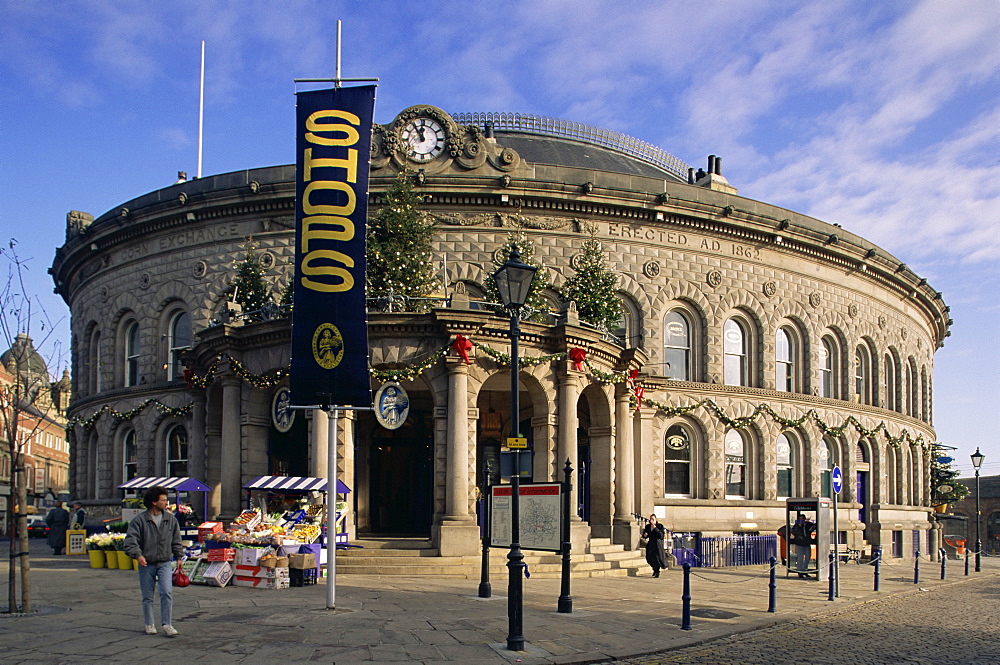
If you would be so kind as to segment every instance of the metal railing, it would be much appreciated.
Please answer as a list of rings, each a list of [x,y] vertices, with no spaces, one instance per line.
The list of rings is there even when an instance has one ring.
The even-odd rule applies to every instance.
[[[767,565],[772,557],[777,557],[777,535],[748,535],[746,536],[720,537],[705,537],[700,540],[700,551],[697,556],[697,562],[692,564],[698,567],[721,567]]]
[[[689,165],[670,153],[648,142],[614,131],[591,125],[549,117],[528,114],[501,112],[466,112],[452,114],[453,119],[460,124],[472,124],[484,127],[489,123],[497,130],[521,132],[576,139],[607,147],[640,159],[665,170],[686,182]]]

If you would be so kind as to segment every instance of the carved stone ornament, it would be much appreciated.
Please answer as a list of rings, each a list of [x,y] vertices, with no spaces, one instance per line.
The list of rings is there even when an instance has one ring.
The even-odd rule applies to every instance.
[[[555,230],[567,228],[572,224],[573,220],[569,218],[555,217],[527,216],[529,217],[514,214],[510,214],[498,213],[502,227],[525,228],[544,230]]]
[[[769,298],[773,296],[776,292],[777,286],[775,281],[769,280],[763,284],[762,290],[765,296]]]
[[[193,273],[195,277],[199,278],[204,277],[207,272],[207,265],[205,261],[197,261],[194,265],[193,269]]]
[[[255,181],[251,181],[249,184],[249,188],[252,193],[257,194],[260,190],[260,186],[259,182]]]
[[[178,201],[181,206],[185,205],[188,201],[188,196],[185,192],[181,192],[178,197]]]
[[[721,285],[723,280],[723,276],[720,270],[713,270],[707,273],[707,283],[712,287],[717,287]]]
[[[814,292],[809,295],[809,304],[814,308],[818,307],[822,301],[822,295],[818,292]]]
[[[275,263],[275,258],[273,254],[269,252],[262,252],[259,258],[259,262],[262,268],[269,269],[273,267]]]
[[[501,221],[497,214],[493,213],[485,213],[470,215],[455,213],[432,214],[432,216],[436,223],[455,226],[497,226],[501,225]]]
[[[848,314],[850,318],[856,318],[858,314],[859,309],[857,303],[851,303],[848,307]]]
[[[509,256],[506,252],[505,254],[504,248],[501,247],[494,250],[492,257],[494,263],[498,265],[502,265],[506,262]]]
[[[510,174],[503,174],[500,179],[501,186],[505,188],[510,186],[512,180]]]
[[[109,291],[107,286],[102,286],[100,290],[100,299],[102,303],[107,302],[109,295]]]
[[[643,274],[648,278],[653,278],[659,275],[661,271],[661,267],[658,261],[651,261],[644,263],[642,270]]]
[[[580,271],[582,263],[583,258],[583,254],[579,253],[573,255],[570,259],[570,265],[572,269],[576,271]]]
[[[902,328],[900,332],[901,337],[903,340],[907,339],[908,334],[908,330],[906,328]]]
[[[140,277],[140,283],[139,281],[140,288],[145,289],[149,288],[151,284],[151,276],[147,273],[143,273]]]
[[[122,207],[119,212],[121,218],[126,219],[130,216],[130,212],[128,208]]]
[[[880,315],[877,320],[878,326],[880,329],[884,329],[887,324],[887,319],[884,315]]]
[[[916,341],[916,344],[918,349],[922,349],[923,343],[923,339],[918,337]]]

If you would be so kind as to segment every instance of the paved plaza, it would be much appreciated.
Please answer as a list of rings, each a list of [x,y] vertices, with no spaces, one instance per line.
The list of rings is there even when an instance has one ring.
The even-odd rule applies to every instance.
[[[33,663],[323,663],[585,663],[621,660],[631,663],[940,663],[1000,663],[997,646],[1000,559],[987,558],[982,572],[964,578],[962,562],[950,562],[946,580],[940,580],[938,563],[923,562],[920,585],[914,585],[912,563],[882,566],[881,592],[874,592],[872,566],[843,565],[839,599],[829,602],[827,583],[777,576],[777,613],[768,613],[768,568],[694,569],[691,578],[692,631],[681,630],[682,570],[673,568],[655,580],[644,570],[637,578],[573,579],[573,613],[556,613],[560,580],[525,579],[524,622],[525,652],[513,653],[504,648],[507,631],[506,578],[492,580],[493,598],[477,598],[478,580],[441,580],[413,577],[342,576],[337,579],[335,611],[325,610],[325,585],[277,590],[194,586],[175,590],[174,624],[181,634],[174,638],[144,635],[135,572],[90,568],[86,557],[50,556],[42,540],[32,542],[33,616],[0,618],[0,650],[4,664]],[[0,604],[7,605],[7,545],[0,548]]]

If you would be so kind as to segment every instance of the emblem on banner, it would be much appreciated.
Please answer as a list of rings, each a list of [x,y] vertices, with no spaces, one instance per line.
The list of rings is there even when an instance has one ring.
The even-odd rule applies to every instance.
[[[392,430],[398,429],[405,422],[409,412],[409,399],[405,389],[399,384],[392,381],[381,386],[375,395],[375,416],[380,425],[387,429]]]
[[[323,369],[334,369],[341,361],[344,354],[344,340],[338,328],[330,323],[323,323],[314,331],[312,342],[312,350],[314,359]]]
[[[289,408],[290,404],[290,391],[288,387],[283,387],[278,389],[274,395],[272,402],[272,421],[276,430],[281,433],[285,433],[289,431],[294,423],[295,416],[295,412]]]

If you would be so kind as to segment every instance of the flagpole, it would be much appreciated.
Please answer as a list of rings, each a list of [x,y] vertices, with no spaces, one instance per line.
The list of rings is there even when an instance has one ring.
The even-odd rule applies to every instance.
[[[203,129],[204,107],[204,83],[205,61],[205,41],[201,40],[201,47],[200,87],[199,111],[198,140],[197,177],[199,180],[202,176],[203,148]]]

